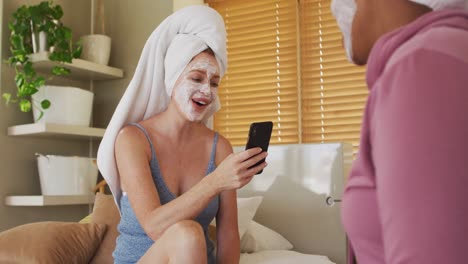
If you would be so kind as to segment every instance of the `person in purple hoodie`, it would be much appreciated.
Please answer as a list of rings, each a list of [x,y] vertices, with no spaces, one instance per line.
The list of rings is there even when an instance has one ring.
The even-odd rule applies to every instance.
[[[345,189],[342,207],[342,220],[350,242],[350,264],[355,258],[359,264],[443,264],[468,263],[468,52],[468,23],[467,0],[332,0],[332,11],[344,36],[344,45],[349,59],[357,65],[367,64],[367,80],[369,95],[363,119],[360,148]]]

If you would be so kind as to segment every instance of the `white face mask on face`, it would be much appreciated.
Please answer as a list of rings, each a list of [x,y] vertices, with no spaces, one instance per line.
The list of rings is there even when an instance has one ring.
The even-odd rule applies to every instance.
[[[203,121],[212,116],[215,112],[217,107],[216,103],[217,93],[217,85],[213,85],[211,80],[215,74],[219,74],[219,67],[211,60],[201,57],[203,58],[194,59],[186,68],[180,77],[181,79],[180,83],[174,88],[174,99],[182,113],[186,115],[187,119],[194,122]]]
[[[353,62],[352,57],[353,59],[352,44],[352,26],[354,18],[356,11],[356,5],[355,0],[332,0],[331,6],[331,10],[337,21],[339,27],[342,32],[344,39],[344,44],[347,56],[349,61]]]

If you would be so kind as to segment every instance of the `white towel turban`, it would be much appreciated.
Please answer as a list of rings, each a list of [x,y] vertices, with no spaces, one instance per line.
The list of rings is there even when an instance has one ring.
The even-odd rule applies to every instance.
[[[110,189],[119,208],[121,194],[120,181],[114,154],[114,146],[116,138],[121,128],[129,123],[142,121],[167,109],[175,82],[193,57],[208,48],[213,51],[220,68],[220,76],[224,74],[227,68],[226,33],[222,17],[214,10],[206,6],[194,5],[179,10],[168,17],[155,29],[148,39],[144,47],[138,64],[133,77],[117,107],[107,128],[98,150],[97,161],[99,169]],[[219,108],[219,101],[217,97],[215,102]]]

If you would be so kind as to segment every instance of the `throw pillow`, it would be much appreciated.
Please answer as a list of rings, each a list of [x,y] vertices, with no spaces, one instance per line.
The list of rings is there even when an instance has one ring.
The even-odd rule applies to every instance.
[[[96,195],[91,221],[98,224],[105,224],[107,227],[107,231],[103,238],[102,242],[91,261],[90,264],[113,264],[114,260],[112,256],[112,252],[114,251],[116,245],[116,241],[118,234],[117,226],[120,220],[120,215],[117,208],[112,195],[108,195],[100,193],[97,193]]]
[[[240,244],[241,253],[251,253],[266,250],[289,250],[293,248],[293,245],[285,238],[280,234],[273,230],[254,221],[252,221],[249,226],[246,232],[242,238]]]
[[[263,199],[263,197],[261,196],[252,196],[254,197],[242,198],[237,198],[238,213],[238,217],[239,235],[241,240],[249,225],[254,217],[257,210]]]
[[[18,226],[0,233],[0,263],[19,264],[26,263],[30,264],[61,263],[88,263],[100,243],[105,232],[106,226],[92,223],[86,224],[59,222],[39,222]]]
[[[238,216],[238,225],[239,237],[242,238],[245,233],[257,210],[263,199],[263,196],[252,196],[254,197],[243,198],[239,197],[237,198]],[[209,234],[212,241],[216,241],[216,228],[212,228],[216,226],[215,218],[210,224]]]
[[[79,223],[83,223],[81,224],[87,223],[91,223],[92,214],[90,214],[88,215],[79,221]]]

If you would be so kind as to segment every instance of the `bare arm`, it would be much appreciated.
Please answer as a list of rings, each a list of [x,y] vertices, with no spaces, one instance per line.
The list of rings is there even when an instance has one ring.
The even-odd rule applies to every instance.
[[[260,149],[254,149],[230,156],[212,173],[205,177],[188,191],[169,203],[161,206],[157,190],[153,182],[150,169],[148,164],[151,156],[146,138],[137,127],[126,127],[120,132],[116,142],[115,155],[123,189],[127,192],[128,198],[137,217],[143,229],[153,240],[157,240],[168,227],[182,220],[193,219],[199,215],[217,193],[230,189],[240,188],[259,170],[263,168],[263,164],[249,170],[247,168],[263,158],[263,154],[259,155]],[[253,155],[258,155],[249,160]]]
[[[240,255],[240,240],[238,230],[237,201],[236,189],[220,192],[220,205],[216,219],[217,233],[217,262],[225,264],[232,263],[239,263]],[[228,141],[222,137],[220,137],[219,146],[219,151],[217,154],[217,159],[222,160],[233,152],[232,147]]]

